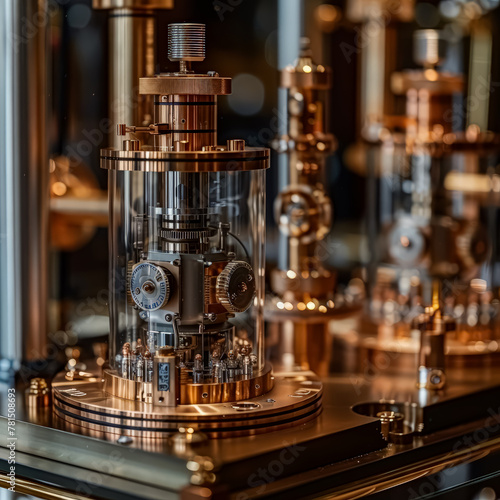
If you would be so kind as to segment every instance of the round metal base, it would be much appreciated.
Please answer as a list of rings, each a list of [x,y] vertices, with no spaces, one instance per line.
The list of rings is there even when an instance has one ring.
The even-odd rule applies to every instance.
[[[105,437],[106,433],[146,438],[166,438],[180,428],[191,428],[215,438],[256,434],[301,424],[316,417],[321,410],[322,384],[311,372],[293,372],[274,376],[274,389],[262,396],[233,403],[183,405],[165,408],[142,402],[126,400],[111,396],[104,391],[104,381],[100,378],[89,378],[81,380],[67,380],[64,374],[60,374],[53,382],[54,413],[66,422],[68,429],[75,425],[86,429],[86,433],[98,437]]]
[[[180,391],[180,405],[200,404],[227,403],[262,396],[272,389],[274,380],[272,373],[272,368],[270,364],[266,364],[262,370],[248,379],[238,375],[239,380],[230,381],[223,383],[182,383]],[[106,369],[103,374],[104,382],[104,389],[108,394],[121,398],[149,403],[153,403],[153,393],[152,382],[147,383],[128,380],[118,376],[116,372]]]

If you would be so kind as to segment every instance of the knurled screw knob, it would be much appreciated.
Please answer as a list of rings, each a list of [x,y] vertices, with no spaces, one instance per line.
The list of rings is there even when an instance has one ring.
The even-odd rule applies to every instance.
[[[197,23],[174,23],[168,25],[168,56],[170,61],[203,61],[205,58],[205,25]]]
[[[223,305],[229,313],[245,312],[252,304],[256,292],[255,277],[251,266],[247,263],[243,261],[233,261],[228,264],[217,278],[216,287],[216,292],[219,303]]]

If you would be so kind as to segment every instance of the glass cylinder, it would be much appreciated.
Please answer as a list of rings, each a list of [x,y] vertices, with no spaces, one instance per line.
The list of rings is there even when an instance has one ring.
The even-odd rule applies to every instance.
[[[189,172],[172,171],[160,172],[109,170],[110,211],[110,244],[111,300],[110,366],[123,377],[135,380],[141,377],[134,365],[137,356],[153,356],[165,347],[173,347],[186,380],[217,381],[214,364],[226,361],[229,365],[232,358],[249,357],[256,373],[264,367],[262,311],[263,306],[265,183],[264,170],[245,171]],[[236,377],[245,369],[239,365],[232,376]]]
[[[147,126],[118,125],[118,135],[128,136],[121,148],[101,151],[101,166],[109,170],[110,214],[111,298],[110,370],[104,373],[109,394],[152,403],[157,406],[228,402],[260,396],[272,388],[271,367],[264,365],[263,325],[265,209],[265,171],[269,166],[269,150],[262,148],[247,148],[243,139],[231,139],[222,147],[217,140],[217,97],[231,93],[231,80],[214,72],[204,74],[191,71],[191,62],[204,59],[204,24],[185,23],[169,25],[169,58],[180,63],[178,71],[140,78],[139,94],[152,97],[155,122]],[[152,145],[140,144],[137,133],[149,133]]]

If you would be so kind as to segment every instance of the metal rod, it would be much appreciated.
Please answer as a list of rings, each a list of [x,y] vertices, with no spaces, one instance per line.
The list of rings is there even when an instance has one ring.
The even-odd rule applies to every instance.
[[[1,85],[0,118],[4,126],[0,141],[3,168],[0,177],[1,203],[0,233],[1,237],[0,254],[4,264],[0,273],[0,329],[2,333],[0,344],[0,359],[8,361],[1,367],[18,369],[21,362],[45,358],[47,337],[48,265],[49,170],[47,135],[47,76],[51,73],[48,67],[47,29],[50,13],[48,2],[43,0],[5,0],[0,8],[0,22],[3,32],[7,34],[0,43],[0,64],[3,76]],[[26,36],[26,24],[33,19],[47,19],[42,23],[37,23],[37,28],[30,37]]]

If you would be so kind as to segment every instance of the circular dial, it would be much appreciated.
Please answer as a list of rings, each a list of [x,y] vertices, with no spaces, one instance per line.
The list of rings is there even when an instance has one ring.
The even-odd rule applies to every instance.
[[[416,265],[424,256],[426,248],[426,242],[425,237],[421,230],[416,226],[407,221],[396,224],[391,230],[388,240],[388,250],[392,259],[402,265]]]
[[[130,281],[130,290],[132,298],[139,308],[144,310],[153,311],[161,308],[170,299],[170,282],[166,271],[160,267],[150,263],[140,263],[133,269]]]
[[[218,301],[230,312],[242,312],[248,309],[252,303],[255,293],[255,279],[253,271],[251,267],[248,263],[241,261],[233,261],[228,264],[217,278],[216,289]]]

